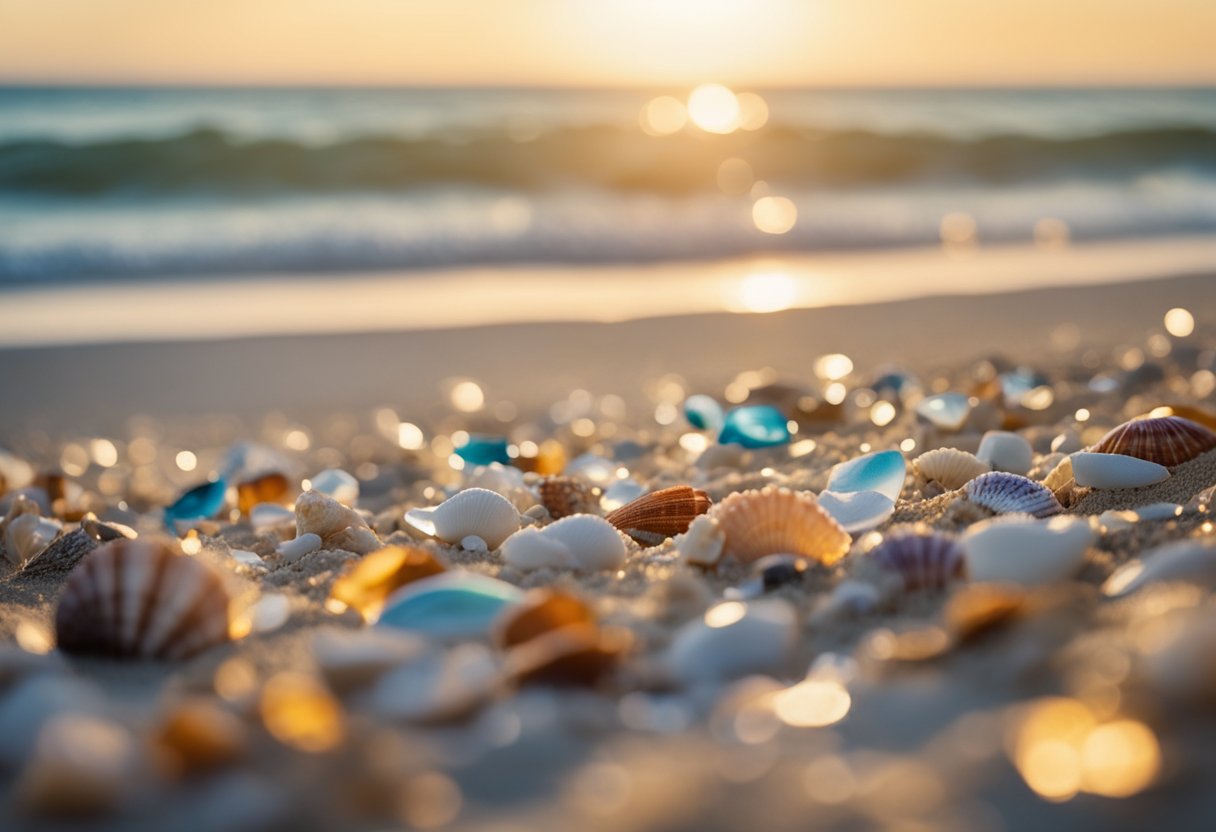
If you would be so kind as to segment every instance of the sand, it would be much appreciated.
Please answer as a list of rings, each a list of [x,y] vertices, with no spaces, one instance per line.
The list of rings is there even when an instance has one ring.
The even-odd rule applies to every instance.
[[[516,571],[496,557],[433,542],[421,543],[454,568],[494,575],[525,588],[559,586],[591,599],[603,625],[628,627],[636,640],[631,658],[596,687],[522,686],[439,726],[384,719],[367,693],[337,688],[346,737],[311,753],[276,735],[257,699],[277,673],[318,673],[313,641],[319,631],[361,632],[358,615],[325,609],[332,582],[360,556],[327,548],[287,564],[273,555],[277,534],[240,523],[204,525],[197,556],[217,566],[234,596],[287,598],[288,621],[177,665],[31,654],[11,648],[0,660],[0,810],[16,829],[44,828],[57,805],[31,785],[30,762],[59,759],[33,746],[39,711],[21,690],[86,688],[68,697],[68,710],[92,709],[133,735],[140,762],[111,783],[86,761],[80,771],[56,770],[65,794],[92,776],[115,804],[89,809],[88,828],[305,829],[736,829],[932,828],[937,829],[1210,828],[1216,818],[1204,785],[1216,770],[1210,703],[1216,686],[1187,672],[1187,636],[1213,632],[1207,573],[1182,586],[1154,587],[1123,601],[1103,600],[1099,587],[1121,564],[1169,541],[1212,538],[1211,513],[1195,504],[1178,517],[1099,532],[1076,579],[1027,592],[1005,624],[971,640],[950,625],[944,605],[967,589],[891,595],[866,613],[833,608],[834,589],[859,570],[860,555],[768,593],[796,611],[796,645],[762,677],[694,687],[672,683],[663,652],[681,627],[751,576],[747,566],[728,561],[708,573],[681,565],[675,546],[634,547],[620,572]],[[837,462],[914,439],[908,458],[937,445],[975,449],[981,433],[1004,420],[1029,439],[1042,463],[1055,434],[1073,428],[1090,442],[1108,428],[1161,403],[1212,404],[1206,375],[1216,343],[1216,278],[1192,277],[1140,283],[783,312],[765,316],[705,315],[615,324],[534,324],[419,333],[346,335],[5,351],[0,389],[35,391],[5,403],[0,443],[44,466],[58,458],[63,443],[99,436],[148,439],[160,452],[122,509],[109,497],[103,515],[155,534],[156,509],[202,473],[178,471],[169,463],[177,449],[193,449],[203,470],[218,464],[228,443],[244,438],[275,445],[295,479],[335,465],[359,472],[363,505],[386,543],[417,544],[399,515],[467,482],[442,453],[404,451],[377,426],[372,408],[386,406],[432,435],[460,429],[524,431],[519,439],[557,436],[568,453],[607,452],[646,489],[689,482],[714,498],[768,483],[818,491]],[[816,355],[845,352],[855,364],[846,386],[857,388],[881,365],[897,362],[929,385],[984,392],[982,375],[1023,362],[1046,374],[1055,399],[1042,411],[984,402],[960,434],[933,429],[904,407],[880,428],[853,402],[838,419],[826,405],[801,415],[793,445],[702,459],[686,425],[655,423],[656,381],[719,395],[743,371],[771,367],[750,381],[789,383],[751,396],[794,404],[822,392],[810,369]],[[1115,771],[1066,767],[1048,779],[1017,751],[1023,717],[1050,696],[1066,697],[1096,724],[1146,729],[1161,757],[1137,780],[1149,751],[1126,743],[1097,757],[1131,761]],[[182,775],[146,748],[161,721],[188,694],[235,718],[244,751],[214,771]],[[17,572],[0,582],[0,637],[43,651],[63,575],[27,578]],[[1176,468],[1169,481],[1140,490],[1080,493],[1068,512],[1084,517],[1165,501],[1184,504],[1216,482],[1216,451]],[[889,525],[923,520],[951,533],[991,515],[953,494],[934,496],[910,475]],[[848,690],[847,711],[817,727],[803,726],[774,697],[818,663],[814,678]],[[435,404],[448,377],[477,378],[492,409],[503,398],[513,403],[512,423]],[[592,435],[544,420],[550,404],[591,402]],[[1160,316],[1174,305],[1192,309],[1199,327],[1189,339],[1164,339]],[[236,567],[229,553],[239,547],[266,557],[266,570]],[[89,491],[103,488],[103,471],[96,464],[74,478]],[[1085,382],[1105,371],[1119,388],[1096,394]],[[1130,371],[1133,347],[1164,372]],[[291,429],[308,435],[308,448],[282,448]]]

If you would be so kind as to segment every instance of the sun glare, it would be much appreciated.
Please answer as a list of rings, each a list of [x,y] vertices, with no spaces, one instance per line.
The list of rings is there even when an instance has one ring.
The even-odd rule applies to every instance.
[[[741,107],[738,97],[726,86],[715,83],[706,83],[695,88],[689,96],[687,106],[689,117],[697,127],[707,132],[722,134],[731,133],[740,126]]]
[[[784,272],[773,271],[749,274],[738,284],[733,301],[730,305],[735,311],[758,313],[766,313],[784,310],[794,305],[798,297],[798,284],[794,277]]]

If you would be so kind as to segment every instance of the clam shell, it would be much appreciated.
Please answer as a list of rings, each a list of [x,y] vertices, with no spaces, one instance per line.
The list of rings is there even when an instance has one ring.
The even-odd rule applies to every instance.
[[[62,524],[53,519],[41,517],[35,514],[23,514],[9,522],[5,531],[5,555],[10,562],[19,567],[43,552],[62,531]]]
[[[471,535],[479,536],[490,549],[497,549],[512,534],[520,528],[521,521],[519,512],[509,500],[493,491],[480,488],[470,488],[459,492],[433,509],[414,509],[406,513],[405,520],[412,526],[447,543],[455,544]]]
[[[971,480],[963,489],[968,499],[997,513],[1025,513],[1041,518],[1059,513],[1064,509],[1052,492],[1042,485],[1022,476],[1005,472],[990,472]]]
[[[1076,485],[1101,489],[1138,488],[1164,481],[1170,477],[1169,469],[1159,464],[1127,455],[1108,453],[1076,452],[1070,457]]]
[[[707,512],[712,504],[706,492],[686,486],[674,486],[642,496],[608,514],[605,519],[615,527],[647,546],[654,537],[658,537],[659,541],[685,533],[695,518]]]
[[[970,580],[977,582],[1010,583],[1026,586],[1037,586],[1071,578],[1083,567],[1087,550],[1096,536],[1086,520],[1070,517],[1058,517],[1046,521],[1009,517],[984,521],[973,526],[961,537],[959,542],[965,554],[966,572]]]
[[[797,555],[829,565],[841,559],[848,551],[851,541],[849,534],[820,505],[812,494],[767,485],[764,489],[733,493],[713,507],[710,514],[718,523],[725,537],[725,551],[743,562],[750,562],[770,554],[785,553]]]
[[[938,533],[912,531],[889,535],[877,546],[869,552],[868,557],[885,568],[898,574],[902,580],[904,588],[909,591],[922,589],[939,590],[964,577],[965,567],[963,549],[953,538]]]
[[[990,471],[991,467],[973,454],[954,448],[939,448],[924,452],[914,462],[914,468],[924,480],[937,483],[947,490],[956,490],[974,478]]]
[[[895,503],[883,493],[867,490],[854,492],[838,493],[824,491],[818,497],[819,505],[840,524],[845,531],[852,534],[872,529],[882,524],[894,513]]]
[[[1091,452],[1127,455],[1168,467],[1179,465],[1216,448],[1216,433],[1188,419],[1176,415],[1132,420],[1113,429],[1091,448]]]
[[[600,504],[598,488],[575,478],[566,476],[556,476],[543,478],[538,487],[539,499],[554,520],[575,514],[598,514]]]
[[[1033,464],[1034,454],[1030,443],[1020,435],[1007,431],[987,431],[982,438],[976,456],[996,471],[1003,471],[1025,476],[1029,472]]]
[[[531,527],[516,532],[502,544],[501,553],[504,563],[516,569],[530,571],[547,568],[562,569],[573,567],[570,554],[565,544],[544,534],[542,529]]]
[[[1127,562],[1108,578],[1102,588],[1105,595],[1112,597],[1122,597],[1137,591],[1150,583],[1175,582],[1189,582],[1211,589],[1216,587],[1216,544],[1197,540],[1183,540],[1158,547],[1143,554],[1141,558]]]
[[[559,520],[540,531],[544,537],[561,545],[566,549],[571,567],[583,571],[595,571],[618,568],[624,563],[627,553],[625,542],[618,530],[604,519],[593,515],[576,515]]]
[[[58,645],[64,652],[108,655],[119,658],[182,659],[229,639],[228,616],[229,596],[218,576],[200,561],[185,556],[162,542],[119,540],[99,547],[80,563],[68,577],[54,617]]]

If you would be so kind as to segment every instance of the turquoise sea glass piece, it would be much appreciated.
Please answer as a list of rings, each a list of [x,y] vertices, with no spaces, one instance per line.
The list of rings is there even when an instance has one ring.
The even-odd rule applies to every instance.
[[[917,414],[939,428],[952,431],[959,430],[965,422],[971,411],[971,405],[968,397],[959,393],[950,392],[927,397],[919,402],[916,407]]]
[[[468,463],[475,465],[489,465],[495,462],[505,465],[510,463],[511,459],[508,453],[508,442],[506,438],[489,436],[474,435],[469,437],[468,441],[455,449],[455,453]]]
[[[506,607],[519,601],[524,592],[513,585],[482,575],[466,572],[447,572],[407,584],[388,598],[376,624],[419,633],[441,639],[479,638],[487,634],[493,622]]]
[[[897,500],[902,490],[906,474],[906,462],[901,452],[896,450],[871,453],[839,464],[832,469],[826,490],[839,494],[866,491],[878,492],[893,501]]]
[[[721,405],[709,395],[697,394],[688,397],[684,403],[684,413],[687,420],[694,428],[703,430],[720,431],[724,424],[725,414]]]
[[[219,513],[223,506],[227,489],[227,483],[222,477],[214,481],[204,483],[185,492],[172,504],[165,509],[164,514],[165,524],[171,531],[175,531],[175,521],[192,521],[213,518]]]
[[[718,438],[719,444],[737,444],[750,449],[763,448],[787,444],[791,437],[786,417],[781,411],[771,405],[754,405],[735,408],[726,413],[723,426]]]

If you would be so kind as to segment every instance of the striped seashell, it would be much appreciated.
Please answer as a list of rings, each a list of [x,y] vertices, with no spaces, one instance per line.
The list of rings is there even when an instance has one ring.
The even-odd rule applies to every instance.
[[[573,477],[561,476],[545,477],[539,484],[538,489],[539,499],[553,520],[576,514],[595,514],[599,512],[600,502],[598,488]]]
[[[1040,518],[1052,516],[1062,511],[1063,507],[1050,490],[1042,485],[1022,476],[1005,472],[989,472],[968,482],[963,490],[970,501],[998,513],[1026,513]]]
[[[956,490],[978,476],[991,471],[991,466],[973,454],[954,448],[939,448],[927,451],[916,458],[913,464],[916,471],[926,482],[936,482],[947,490]]]
[[[1216,433],[1188,419],[1177,416],[1164,416],[1153,418],[1134,419],[1113,429],[1089,450],[1096,453],[1110,453],[1127,455],[1168,467],[1180,465],[1216,448]]]
[[[903,581],[904,588],[909,591],[922,589],[939,590],[964,577],[965,567],[963,550],[953,538],[934,532],[917,530],[889,535],[877,546],[869,552],[868,557],[885,568],[897,573]]]
[[[770,554],[788,553],[830,565],[841,559],[849,549],[851,537],[819,504],[812,494],[767,485],[764,489],[733,493],[712,508],[711,513],[725,536],[725,551],[743,562],[751,562]]]
[[[642,496],[608,514],[606,518],[612,525],[643,545],[657,545],[667,539],[686,532],[692,521],[709,510],[712,502],[705,492],[686,486],[674,486]]]
[[[107,655],[117,658],[182,659],[229,640],[228,595],[219,577],[207,566],[164,543],[141,540],[120,540],[98,547],[69,574],[56,610],[55,624],[58,647],[68,653]]]
[[[435,508],[410,510],[405,515],[405,521],[414,528],[448,543],[455,544],[470,536],[476,536],[482,539],[490,549],[497,549],[509,536],[520,528],[521,520],[519,512],[509,500],[493,491],[481,488],[471,488],[460,491]]]

